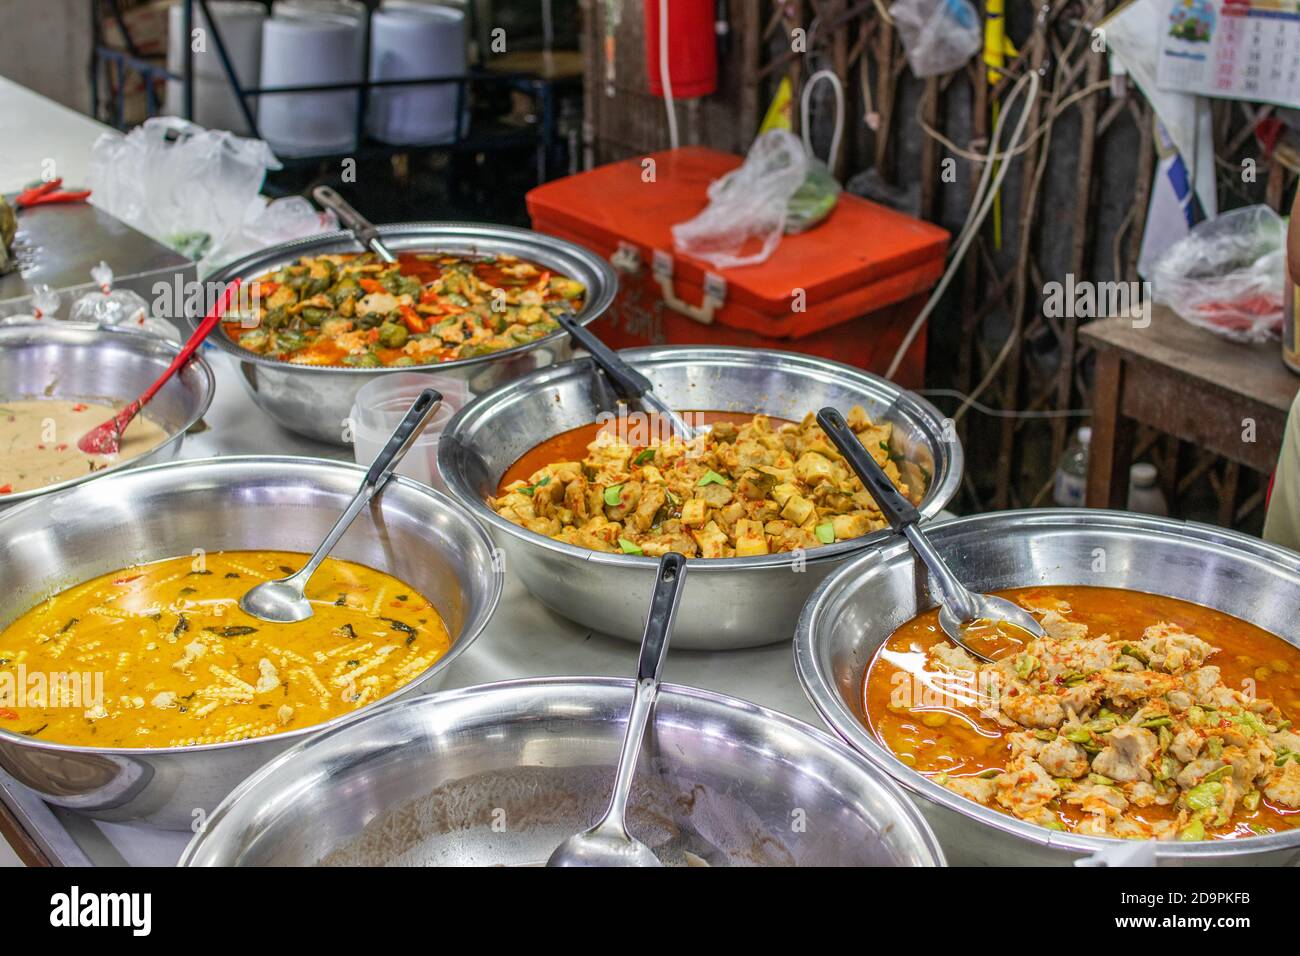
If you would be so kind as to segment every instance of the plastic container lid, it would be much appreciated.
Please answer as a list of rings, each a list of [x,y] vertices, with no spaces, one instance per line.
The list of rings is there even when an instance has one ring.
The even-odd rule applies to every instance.
[[[1158,474],[1157,469],[1152,463],[1140,462],[1132,465],[1130,469],[1130,482],[1139,487],[1154,487]]]
[[[1090,445],[1091,435],[1091,430],[1090,426],[1082,426],[1077,431],[1076,436],[1079,443],[1085,446]]]
[[[427,387],[434,387],[445,396],[439,408],[396,468],[397,473],[440,489],[445,489],[436,465],[436,450],[442,433],[452,417],[469,400],[468,385],[460,380],[419,372],[396,372],[374,378],[358,391],[351,413],[354,451],[354,461],[367,466],[382,449],[420,391]]]

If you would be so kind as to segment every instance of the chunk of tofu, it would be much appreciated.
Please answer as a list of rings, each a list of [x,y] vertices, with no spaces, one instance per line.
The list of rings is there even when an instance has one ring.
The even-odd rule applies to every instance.
[[[783,483],[778,484],[772,489],[771,496],[779,506],[784,507],[789,499],[799,494],[798,488],[793,483]]]
[[[763,527],[761,522],[749,520],[738,520],[735,527],[736,537],[735,553],[737,557],[764,555],[770,553]]]
[[[846,540],[864,535],[871,530],[869,521],[864,515],[858,514],[835,515],[831,520],[836,540]]]
[[[702,499],[693,498],[686,501],[682,506],[681,519],[682,523],[689,527],[702,527],[706,521],[708,506]]]
[[[789,497],[785,502],[781,512],[781,517],[797,525],[801,525],[814,514],[815,507],[812,502],[800,495],[796,494]]]
[[[823,481],[832,479],[833,475],[832,462],[822,455],[812,451],[808,451],[801,455],[796,462],[794,468],[796,477],[810,486],[815,485]]]
[[[719,558],[728,556],[728,540],[726,535],[715,522],[710,521],[701,529],[692,533],[700,549],[701,555],[706,558]]]

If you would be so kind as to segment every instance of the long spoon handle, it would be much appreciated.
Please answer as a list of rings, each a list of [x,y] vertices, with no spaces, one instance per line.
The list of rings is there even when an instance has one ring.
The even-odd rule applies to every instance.
[[[969,620],[975,610],[976,602],[966,587],[956,578],[918,526],[920,514],[894,485],[848,426],[842,415],[833,407],[824,407],[816,415],[818,423],[865,485],[892,528],[905,536],[926,567],[937,590],[940,603],[948,607],[961,620]]]
[[[389,263],[396,262],[396,258],[383,243],[378,229],[330,186],[321,185],[314,188],[312,194],[320,205],[334,212],[346,228],[351,231],[360,243],[373,251],[384,261]]]
[[[383,486],[437,409],[442,397],[436,389],[426,388],[420,393],[371,465],[357,492],[343,513],[304,566],[286,581],[300,582],[304,585],[360,512]]]
[[[566,310],[557,313],[556,318],[559,323],[580,346],[590,353],[593,361],[611,380],[622,397],[626,399],[638,399],[653,388],[648,378],[628,364],[597,336],[578,322],[572,314]]]
[[[695,436],[695,430],[674,410],[653,391],[649,379],[626,362],[597,336],[578,322],[571,312],[564,310],[556,314],[556,319],[576,343],[589,352],[594,362],[614,384],[621,397],[630,400],[639,400],[643,407],[647,407],[668,421],[674,431],[688,441]]]
[[[612,822],[625,832],[625,813],[639,755],[647,726],[659,688],[659,682],[686,574],[686,559],[676,552],[668,552],[660,561],[641,646],[636,687],[621,752],[611,800],[600,825]]]

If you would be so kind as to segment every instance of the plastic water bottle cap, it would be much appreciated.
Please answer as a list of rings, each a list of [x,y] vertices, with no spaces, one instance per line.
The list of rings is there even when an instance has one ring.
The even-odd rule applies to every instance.
[[[1133,484],[1140,487],[1153,487],[1157,478],[1157,469],[1152,463],[1140,462],[1131,466],[1130,473],[1130,479]]]
[[[1078,429],[1076,436],[1081,445],[1087,446],[1090,444],[1091,434],[1091,430],[1090,426],[1083,426]]]

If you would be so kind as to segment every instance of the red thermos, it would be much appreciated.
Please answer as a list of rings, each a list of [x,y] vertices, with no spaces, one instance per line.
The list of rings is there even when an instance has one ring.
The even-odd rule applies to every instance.
[[[660,4],[668,6],[668,70],[673,99],[692,98],[711,94],[717,89],[717,54],[715,28],[715,0],[643,0],[645,22],[646,56],[649,89],[655,96],[664,96],[664,91],[660,68]]]

